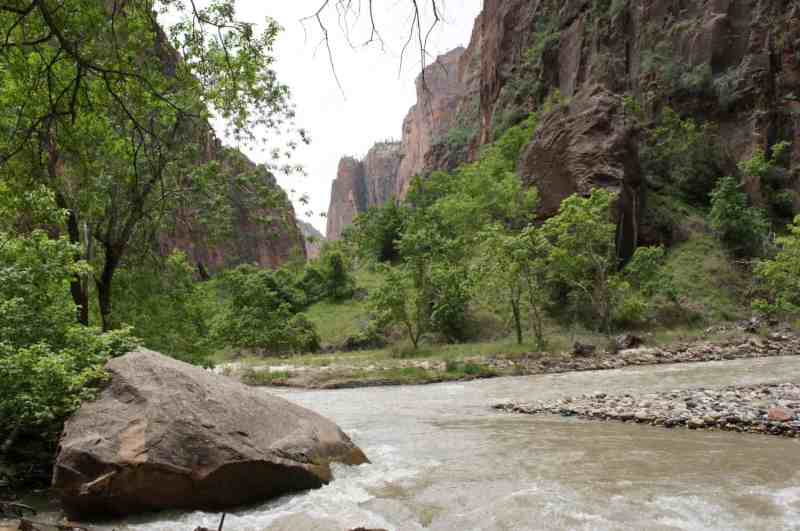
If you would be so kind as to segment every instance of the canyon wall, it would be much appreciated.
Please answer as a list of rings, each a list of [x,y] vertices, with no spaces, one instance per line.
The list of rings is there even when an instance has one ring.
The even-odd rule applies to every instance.
[[[352,157],[345,157],[340,160],[336,178],[332,185],[330,206],[327,215],[327,224],[326,239],[335,240],[340,238],[344,229],[351,225],[357,214],[364,212],[370,207],[382,205],[395,196],[398,172],[402,159],[402,145],[398,142],[381,142],[374,145],[363,160],[358,160]]]
[[[210,130],[202,133],[205,150],[198,164],[217,163],[214,167],[230,184],[228,193],[222,204],[214,206],[204,205],[187,205],[172,212],[168,226],[157,238],[163,255],[178,251],[184,253],[195,263],[202,276],[242,264],[251,264],[274,270],[290,260],[306,258],[305,242],[296,220],[294,209],[285,192],[280,188],[271,172],[265,166],[255,164],[238,150],[224,147]],[[248,188],[237,178],[245,174],[254,176],[255,189]],[[200,209],[219,211],[213,216],[198,216]]]
[[[780,187],[793,197],[795,212],[800,208],[800,3],[788,0],[485,0],[469,46],[444,55],[417,80],[418,101],[403,123],[401,161],[395,181],[394,197],[403,198],[413,175],[425,175],[434,169],[449,170],[475,157],[479,147],[490,142],[534,111],[540,114],[539,125],[517,164],[522,181],[539,188],[542,218],[553,214],[566,196],[600,187],[618,192],[619,241],[623,254],[629,254],[636,245],[651,238],[641,220],[647,208],[648,180],[640,164],[641,127],[650,127],[667,105],[683,117],[716,124],[728,171],[735,172],[737,162],[750,157],[758,149],[768,151],[779,142],[789,141],[788,168]],[[764,186],[756,176],[744,175],[745,187],[755,205],[766,202]],[[336,196],[331,201],[331,211],[340,210]],[[348,222],[343,217],[337,230]]]

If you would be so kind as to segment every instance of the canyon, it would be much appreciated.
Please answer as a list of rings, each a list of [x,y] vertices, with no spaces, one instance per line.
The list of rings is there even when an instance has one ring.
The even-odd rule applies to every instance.
[[[539,189],[541,217],[554,215],[562,199],[574,193],[587,194],[598,186],[618,193],[616,213],[621,254],[628,255],[640,243],[660,243],[663,238],[648,220],[648,195],[656,188],[641,165],[639,150],[643,128],[650,127],[667,106],[683,117],[715,124],[715,136],[725,152],[724,172],[735,172],[737,163],[784,141],[790,142],[789,169],[778,185],[795,209],[800,208],[800,6],[788,0],[705,1],[701,2],[625,1],[486,0],[468,47],[454,49],[427,66],[417,79],[417,101],[402,125],[402,140],[387,153],[390,163],[373,165],[387,151],[378,143],[365,160],[342,159],[333,188],[328,215],[328,239],[338,239],[357,214],[388,200],[403,200],[413,176],[425,177],[435,170],[448,171],[477,157],[481,148],[533,112],[540,112],[539,126],[519,159],[516,170],[525,183]],[[763,206],[768,200],[766,186],[757,175],[743,175],[744,186],[754,204]],[[630,102],[636,102],[637,120],[631,120]]]

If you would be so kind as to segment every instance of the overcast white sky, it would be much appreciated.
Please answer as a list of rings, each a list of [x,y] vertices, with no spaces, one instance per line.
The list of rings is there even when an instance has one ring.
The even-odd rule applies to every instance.
[[[328,19],[337,71],[343,91],[339,89],[333,76],[325,49],[318,47],[321,35],[315,23],[306,23],[310,33],[305,34],[300,19],[315,12],[324,0],[237,0],[237,14],[240,19],[260,23],[268,16],[275,18],[284,28],[276,46],[277,71],[283,82],[290,86],[297,111],[297,125],[309,131],[313,143],[299,148],[294,162],[305,165],[307,176],[279,177],[280,184],[287,190],[292,190],[298,217],[311,222],[324,233],[326,221],[320,214],[327,211],[331,187],[340,157],[346,155],[363,156],[375,141],[400,137],[403,120],[409,108],[416,100],[414,82],[420,67],[418,48],[412,48],[402,72],[400,72],[400,52],[410,25],[410,0],[375,0],[375,16],[386,45],[385,49],[361,46],[368,38],[369,22],[365,12],[350,33],[355,49],[350,48],[334,17]],[[443,0],[445,22],[430,36],[429,52],[439,54],[469,42],[474,20],[480,11],[482,0]],[[248,155],[258,163],[268,160],[268,150],[257,146],[246,150]],[[300,205],[297,200],[303,194],[309,195],[310,205]]]

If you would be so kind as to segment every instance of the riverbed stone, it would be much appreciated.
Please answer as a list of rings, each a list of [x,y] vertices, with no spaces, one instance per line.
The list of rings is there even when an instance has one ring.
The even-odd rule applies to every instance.
[[[604,396],[603,400],[598,399],[599,392],[571,400],[571,414],[580,418],[625,421],[633,420],[637,422],[670,428],[685,427],[695,430],[704,429],[720,429],[729,431],[759,433],[792,437],[800,437],[800,403],[785,398],[792,397],[800,390],[800,385],[793,383],[779,384],[763,384],[747,386],[732,386],[720,389],[697,389],[675,390],[659,394],[651,393],[637,397],[629,394]],[[509,411],[533,414],[550,414],[557,413],[565,399],[517,405],[512,409],[500,408]]]
[[[326,418],[290,402],[194,366],[142,349],[110,361],[106,367],[111,379],[96,401],[85,403],[65,425],[54,470],[53,487],[69,517],[118,516],[163,509],[216,510],[257,502],[290,492],[320,487],[332,480],[331,463],[361,464],[368,461],[364,454],[339,427]]]
[[[794,420],[795,416],[794,412],[787,408],[781,407],[769,409],[767,414],[769,421],[786,422]]]

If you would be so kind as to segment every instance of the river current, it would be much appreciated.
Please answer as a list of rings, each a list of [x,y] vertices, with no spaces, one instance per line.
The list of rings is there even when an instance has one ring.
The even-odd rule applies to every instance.
[[[335,481],[319,490],[289,496],[227,514],[224,531],[305,530],[343,531],[360,526],[393,530],[707,530],[800,530],[800,440],[722,432],[672,430],[635,425],[497,413],[490,405],[509,400],[536,400],[594,392],[639,392],[769,382],[800,381],[800,357],[703,363],[489,380],[413,387],[392,387],[329,391],[282,391],[278,394],[331,418],[347,432],[373,462],[359,467],[335,466]],[[116,523],[103,529],[162,531],[192,530],[199,525],[217,529],[220,515],[197,512],[159,514]]]

